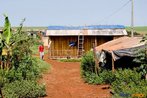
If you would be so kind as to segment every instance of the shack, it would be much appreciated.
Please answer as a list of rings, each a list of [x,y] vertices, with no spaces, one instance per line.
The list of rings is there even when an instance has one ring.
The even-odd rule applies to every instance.
[[[124,26],[122,25],[93,25],[89,26],[48,26],[48,28],[46,31],[46,35],[48,38],[48,50],[49,48],[48,55],[49,53],[49,58],[53,59],[64,58],[78,58],[82,56],[82,55],[88,51],[94,47],[92,46],[97,46],[102,44],[106,42],[120,37],[128,35],[127,34],[127,33]]]
[[[104,65],[105,67],[105,68],[114,70],[117,66],[118,69],[118,67],[125,68],[131,68],[135,67],[135,62],[134,64],[133,60],[135,56],[136,51],[138,51],[138,49],[143,49],[147,48],[146,42],[141,42],[142,38],[143,37],[130,37],[124,36],[126,37],[122,37],[105,43],[101,45],[96,47],[97,55],[98,57],[99,65],[103,67]]]

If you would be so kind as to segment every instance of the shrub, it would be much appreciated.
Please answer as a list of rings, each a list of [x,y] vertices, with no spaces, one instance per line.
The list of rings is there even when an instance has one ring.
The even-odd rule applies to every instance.
[[[102,78],[103,82],[103,85],[105,83],[106,84],[110,84],[115,81],[115,74],[110,70],[101,70],[103,71],[99,73],[99,78]]]
[[[121,82],[117,80],[113,82],[111,87],[114,94],[114,96],[121,96],[121,94],[128,95],[128,97],[126,96],[128,98],[129,97],[131,97],[131,95],[136,94],[145,94],[143,95],[147,96],[147,91],[146,93],[147,89],[147,86],[146,88],[147,82],[146,80],[140,80],[137,84],[133,82],[129,82],[128,84],[125,84],[125,82]]]
[[[89,51],[91,52],[89,52],[82,57],[81,66],[81,74],[83,78],[86,74],[86,73],[90,73],[88,74],[93,73],[94,73],[94,69],[95,65],[94,59],[93,52]]]
[[[16,81],[5,85],[3,89],[2,89],[4,97],[7,98],[35,98],[42,97],[46,95],[45,91],[45,87],[44,85],[40,85],[33,81],[28,81],[25,80],[21,81]]]
[[[136,55],[134,59],[134,62],[138,63],[140,66],[137,71],[141,73],[144,78],[145,78],[145,76],[147,73],[147,50],[145,49],[138,49],[137,51],[136,49],[136,54],[134,55]]]
[[[98,75],[97,76],[94,72],[94,66],[95,66],[93,54],[94,53],[90,52],[89,53],[85,55],[82,59],[81,66],[81,74],[85,81],[86,82],[92,84],[110,84],[111,86],[112,92],[113,92],[115,97],[122,97],[126,96],[127,98],[134,94],[145,94],[143,95],[147,96],[147,89],[146,84],[147,86],[147,81],[142,78],[142,74],[143,76],[146,72],[146,58],[144,54],[139,54],[138,52],[137,60],[135,61],[140,62],[141,62],[142,65],[138,68],[137,67],[133,69],[116,69],[114,73],[110,70],[103,69],[101,68]],[[121,96],[122,95],[124,96]]]
[[[85,76],[83,78],[85,81],[86,82],[90,84],[102,84],[103,82],[103,78],[97,76],[95,73],[91,73],[85,72]]]
[[[42,73],[48,70],[50,65],[46,62],[41,60],[38,58],[34,58],[30,56],[31,57],[26,56],[26,57],[22,59],[20,63],[18,68],[13,67],[12,69],[8,70],[6,76],[5,74],[5,78],[7,78],[7,81],[12,82],[17,80],[21,81],[19,80],[35,80],[41,77]]]
[[[38,79],[41,75],[41,72],[39,68],[35,59],[30,56],[26,56],[22,58],[20,62],[19,60],[19,65],[17,67],[15,66],[9,70],[8,71],[7,75],[6,76],[7,80],[10,82],[12,82],[18,80],[34,80]]]
[[[118,95],[121,94],[121,93],[130,95],[133,94],[138,94],[136,93],[141,94],[147,94],[146,91],[147,90],[146,86],[147,82],[146,80],[142,80],[141,77],[141,73],[139,73],[135,70],[125,69],[126,70],[118,69],[120,70],[116,71],[115,76],[116,80],[111,83],[111,87],[113,92],[116,96],[120,96]]]

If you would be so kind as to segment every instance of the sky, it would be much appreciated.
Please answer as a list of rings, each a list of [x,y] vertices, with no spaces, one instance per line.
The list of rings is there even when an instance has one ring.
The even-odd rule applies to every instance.
[[[3,14],[7,14],[9,17],[12,26],[19,26],[19,25],[23,18],[26,18],[26,21],[24,22],[24,26],[40,26],[61,25],[67,26],[96,25],[121,25],[130,26],[131,24],[131,0],[0,0],[0,26],[3,26],[4,22],[4,18]],[[137,26],[147,26],[147,0],[134,0],[134,25]]]

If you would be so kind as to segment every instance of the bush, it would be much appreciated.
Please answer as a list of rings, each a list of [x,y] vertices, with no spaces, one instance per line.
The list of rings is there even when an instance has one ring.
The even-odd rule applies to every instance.
[[[90,84],[102,84],[103,82],[103,78],[97,76],[95,73],[91,73],[85,72],[85,76],[83,78],[85,81],[86,82]]]
[[[40,85],[33,81],[28,81],[25,80],[21,81],[16,81],[5,85],[2,90],[3,92],[4,97],[7,98],[35,98],[42,97],[46,95],[45,91],[45,87],[44,85]]]
[[[115,81],[115,74],[110,70],[101,70],[103,71],[99,73],[99,78],[102,78],[103,82],[103,84],[110,84]]]
[[[147,96],[147,91],[146,93],[147,89],[147,86],[146,88],[147,82],[146,80],[140,80],[137,84],[133,82],[129,82],[128,84],[125,84],[125,82],[121,82],[117,80],[113,82],[111,86],[112,90],[114,94],[114,96],[121,96],[121,94],[128,95],[128,97],[126,95],[127,98],[130,97],[134,94],[142,94],[146,96]]]
[[[39,68],[35,59],[33,58],[31,57],[33,56],[26,56],[22,58],[20,62],[19,60],[19,65],[17,66],[15,66],[9,70],[8,71],[7,75],[6,76],[7,80],[10,82],[12,82],[17,80],[21,81],[19,80],[34,80],[38,79],[41,75],[41,72]]]
[[[86,76],[86,73],[90,73],[88,74],[93,73],[94,73],[95,63],[94,59],[93,52],[89,51],[91,52],[89,52],[82,57],[81,66],[81,73],[82,77]]]
[[[140,67],[136,69],[138,69],[138,73],[139,71],[145,79],[145,75],[147,74],[147,50],[145,49],[138,49],[137,51],[136,49],[135,59],[134,57],[134,62],[138,63],[140,66]]]
[[[127,98],[134,94],[145,94],[143,95],[147,96],[147,89],[146,84],[147,86],[147,81],[142,78],[142,76],[146,74],[146,55],[142,53],[143,54],[140,54],[138,53],[135,60],[137,62],[141,62],[142,65],[138,68],[137,67],[133,69],[116,69],[114,73],[110,70],[102,69],[102,67],[99,71],[98,75],[95,74],[94,71],[95,64],[94,61],[93,53],[91,51],[82,58],[81,67],[81,74],[85,81],[86,82],[92,84],[110,84],[111,86],[112,91],[114,94],[114,96],[119,97],[117,98],[127,96]],[[122,95],[124,96],[121,96]]]
[[[111,83],[111,87],[114,94],[117,96],[122,93],[127,95],[128,93],[128,95],[135,94],[147,94],[146,92],[147,88],[146,89],[147,82],[146,80],[142,80],[141,77],[141,73],[139,73],[135,70],[125,69],[126,70],[118,69],[120,70],[116,71],[115,76],[116,80]]]

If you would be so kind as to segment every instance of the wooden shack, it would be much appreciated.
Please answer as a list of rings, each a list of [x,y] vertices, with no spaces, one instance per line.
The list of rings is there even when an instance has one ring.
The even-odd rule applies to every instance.
[[[66,26],[49,26],[47,31],[46,29],[46,35],[48,38],[48,53],[49,58],[53,59],[64,58],[78,58],[82,56],[82,55],[88,51],[90,51],[93,47],[95,45],[97,46],[102,44],[106,42],[114,39],[119,37],[127,35],[127,33],[124,26],[120,25],[95,25],[91,26],[76,26],[72,27]]]

